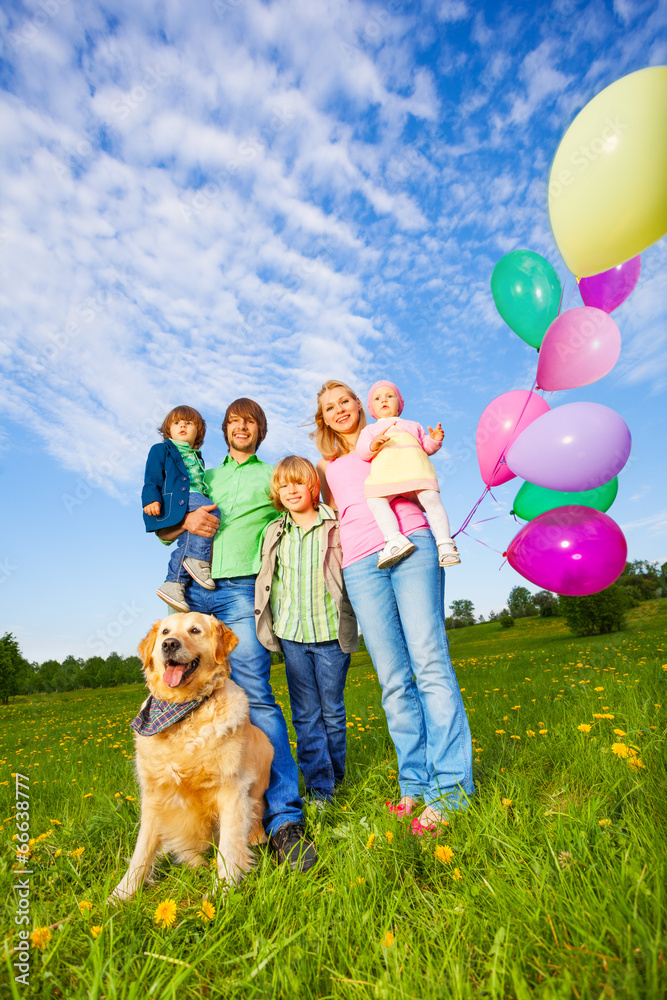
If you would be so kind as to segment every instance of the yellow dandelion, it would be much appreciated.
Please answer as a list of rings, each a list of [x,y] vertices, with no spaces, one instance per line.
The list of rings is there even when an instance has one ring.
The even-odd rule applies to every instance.
[[[62,853],[62,849],[60,848],[59,848],[55,851],[54,856],[55,858],[60,857]]]
[[[452,873],[452,877],[457,880],[463,880],[463,877],[461,873],[459,868],[455,867]]]
[[[171,899],[167,899],[160,903],[157,907],[154,913],[154,922],[158,925],[164,928],[170,927],[174,922],[176,914],[177,908],[175,901]]]
[[[392,842],[394,838],[394,834],[390,831],[386,831],[385,835],[387,839],[387,840],[390,844]]]
[[[529,729],[530,730],[526,730],[526,735],[530,737],[534,737],[536,735],[534,731]]]
[[[91,912],[93,907],[91,902],[85,900],[81,900],[78,904],[81,914],[85,916]]]
[[[92,797],[93,793],[88,793],[84,795],[83,798],[86,799],[90,797]]]
[[[505,730],[503,729],[500,729],[495,731],[495,733],[499,735],[505,734]]]
[[[208,900],[206,899],[202,901],[200,909],[197,913],[197,917],[202,920],[208,921],[212,920],[216,912],[214,905]]]
[[[520,736],[516,735],[511,735],[510,738],[516,740],[520,740],[521,738]]]
[[[76,858],[81,856],[84,852],[85,851],[85,847],[80,847],[70,852],[71,856]]]
[[[548,730],[546,729],[540,729],[539,731],[539,735],[543,735],[543,736],[548,734]]]
[[[598,686],[594,688],[595,693],[596,692],[600,692],[604,690],[605,689],[601,686]]]
[[[615,728],[613,731],[614,734],[620,737],[624,737],[628,734],[627,733],[621,729]]]
[[[584,733],[589,733],[591,730],[592,726],[589,724],[581,724],[577,726],[578,730]]]
[[[503,807],[507,808],[513,805],[513,800],[509,798],[502,798],[501,803]]]
[[[608,713],[593,713],[593,717],[599,719],[603,719],[612,720],[616,717],[612,714]]]
[[[366,846],[366,850],[370,849],[373,845],[375,838],[375,834],[371,833],[367,841]]]
[[[612,821],[610,819],[606,818],[598,821],[599,825],[603,828],[609,827],[610,826]]]
[[[51,932],[48,927],[38,927],[31,933],[30,938],[33,947],[43,951],[46,946],[51,940]]]
[[[450,846],[444,845],[438,845],[434,852],[434,857],[442,863],[447,863],[453,859],[454,853]]]
[[[627,758],[629,755],[629,749],[625,743],[621,742],[612,744],[611,749],[612,753],[622,758]]]
[[[92,925],[90,929],[91,936],[95,939],[102,933],[103,927],[100,925]]]
[[[395,939],[393,934],[391,931],[387,931],[383,940],[382,945],[384,947],[389,948],[392,946]]]
[[[629,765],[634,769],[632,770],[637,770],[645,767],[640,757],[634,756],[629,759]]]

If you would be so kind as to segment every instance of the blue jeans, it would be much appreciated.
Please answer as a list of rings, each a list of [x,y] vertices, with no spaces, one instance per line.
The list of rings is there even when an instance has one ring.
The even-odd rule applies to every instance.
[[[232,678],[247,694],[250,705],[250,721],[267,735],[274,749],[269,788],[266,792],[267,807],[263,816],[263,823],[267,834],[272,835],[286,822],[303,822],[302,802],[299,795],[299,778],[296,764],[292,756],[286,723],[280,706],[276,703],[270,681],[270,654],[257,639],[255,625],[254,576],[217,579],[215,591],[208,591],[193,580],[186,587],[186,600],[192,610],[214,615],[231,628],[240,641],[229,657]]]
[[[418,530],[409,535],[417,550],[390,569],[378,570],[376,553],[349,565],[344,571],[345,584],[382,688],[382,700],[390,734],[397,752],[401,794],[423,799],[426,804],[440,804],[444,810],[466,807],[468,798],[473,792],[471,735],[459,687],[450,658],[444,620],[444,571],[439,567],[436,545],[430,531]]]
[[[316,798],[329,800],[333,798],[334,786],[341,783],[345,776],[346,742],[346,717],[343,693],[351,656],[343,652],[337,640],[317,643],[305,643],[281,639],[292,712],[292,721],[297,735],[297,761],[305,780],[306,792]]]
[[[183,562],[186,557],[190,557],[210,563],[213,540],[184,530],[177,538],[177,546],[171,554],[166,579],[167,581],[186,582],[192,578],[183,567]],[[190,490],[189,494],[187,511],[189,512],[202,506],[211,504],[211,500],[197,491]],[[213,516],[220,517],[219,508],[210,512]]]

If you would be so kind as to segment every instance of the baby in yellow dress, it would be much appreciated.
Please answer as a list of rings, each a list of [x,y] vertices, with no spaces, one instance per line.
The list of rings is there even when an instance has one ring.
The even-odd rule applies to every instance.
[[[408,537],[402,535],[390,503],[394,497],[413,493],[426,514],[437,545],[440,566],[450,566],[461,562],[452,538],[448,516],[440,498],[436,471],[428,456],[439,450],[445,436],[440,423],[433,429],[428,427],[428,436],[420,424],[401,418],[404,402],[396,384],[382,379],[371,388],[368,398],[368,409],[378,422],[363,429],[355,449],[360,458],[371,463],[371,470],[364,486],[365,495],[374,518],[385,538],[385,545],[378,557],[378,568],[388,568],[412,553],[415,547]]]

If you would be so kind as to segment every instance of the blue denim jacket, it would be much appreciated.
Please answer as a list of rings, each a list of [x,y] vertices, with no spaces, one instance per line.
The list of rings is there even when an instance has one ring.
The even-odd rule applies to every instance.
[[[142,507],[158,500],[162,504],[160,516],[143,515],[147,531],[152,532],[179,524],[187,513],[190,488],[190,479],[180,453],[171,440],[167,439],[161,443],[155,444],[150,450],[147,461],[141,500]]]

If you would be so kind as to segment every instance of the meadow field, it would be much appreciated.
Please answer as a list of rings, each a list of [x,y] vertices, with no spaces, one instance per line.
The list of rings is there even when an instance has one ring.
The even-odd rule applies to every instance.
[[[398,798],[394,752],[384,723],[378,682],[366,654],[355,655],[347,687],[348,779],[337,801],[321,813],[308,807],[308,826],[319,852],[318,866],[306,875],[290,876],[260,847],[257,866],[240,888],[210,899],[212,869],[185,870],[164,860],[136,898],[118,909],[104,902],[126,868],[138,829],[139,805],[128,723],[145,696],[140,686],[18,698],[0,710],[0,754],[6,779],[2,783],[2,998],[224,998],[497,998],[522,1000],[568,998],[660,998],[667,995],[664,916],[667,857],[667,657],[665,650],[667,599],[640,604],[623,633],[574,639],[561,619],[521,618],[511,630],[490,622],[451,633],[452,654],[474,736],[476,793],[467,812],[456,814],[435,838],[410,836],[408,823],[387,812],[385,801]],[[25,776],[19,801],[29,805],[29,860],[17,875],[16,773]],[[275,667],[274,690],[290,717],[284,670]],[[19,959],[28,955],[29,973],[17,982]]]

